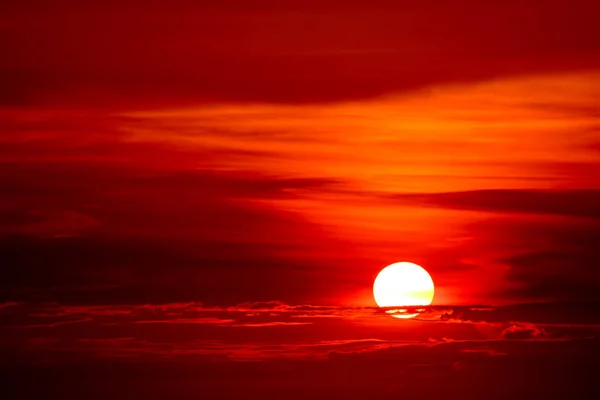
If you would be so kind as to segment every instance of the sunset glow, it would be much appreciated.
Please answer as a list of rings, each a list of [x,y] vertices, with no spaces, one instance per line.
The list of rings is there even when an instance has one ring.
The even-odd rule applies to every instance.
[[[592,367],[600,358],[600,6],[599,0],[168,0],[7,0],[0,2],[0,356],[1,399],[110,399],[463,400],[501,399],[536,400],[600,398],[600,388]]]

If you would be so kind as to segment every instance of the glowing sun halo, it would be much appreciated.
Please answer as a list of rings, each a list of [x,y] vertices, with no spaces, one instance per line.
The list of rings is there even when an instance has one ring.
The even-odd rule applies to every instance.
[[[379,307],[384,307],[421,306],[430,305],[434,296],[434,286],[432,278],[426,270],[420,266],[416,264],[408,262],[400,262],[389,265],[381,270],[374,281],[373,290],[375,301]],[[394,317],[401,318],[412,318],[419,314],[416,313],[406,314],[406,310],[390,310]]]

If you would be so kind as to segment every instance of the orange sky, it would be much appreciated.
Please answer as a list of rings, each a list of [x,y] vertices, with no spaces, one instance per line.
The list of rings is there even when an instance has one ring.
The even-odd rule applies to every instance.
[[[585,223],[585,209],[578,222],[561,205],[533,214],[527,192],[503,209],[503,197],[524,191],[555,190],[559,195],[583,189],[599,189],[597,133],[598,72],[576,71],[567,73],[528,75],[470,83],[438,85],[366,100],[294,105],[287,104],[223,102],[207,105],[115,111],[111,110],[39,108],[3,111],[3,118],[10,126],[23,127],[1,139],[10,149],[2,154],[3,162],[35,168],[65,168],[95,164],[101,169],[126,168],[124,183],[107,182],[101,197],[116,190],[125,201],[137,203],[141,213],[162,213],[167,220],[160,230],[151,222],[152,214],[140,215],[148,229],[122,228],[108,235],[140,237],[169,237],[192,242],[208,237],[282,247],[266,252],[304,264],[310,281],[319,277],[338,280],[329,293],[314,293],[319,300],[325,303],[371,305],[370,281],[379,268],[398,259],[420,262],[431,271],[437,286],[436,303],[507,303],[528,297],[502,294],[528,284],[511,281],[510,258],[545,250],[554,240],[524,237],[519,226],[525,224],[534,230],[549,224],[557,226]],[[178,187],[175,201],[167,176],[194,175],[196,171],[233,177],[249,189],[248,193],[213,182],[215,201],[289,215],[313,227],[295,232],[288,240],[277,232],[296,228],[278,220],[277,228],[266,222],[255,226],[258,237],[239,232],[225,207],[214,218],[215,228],[191,226],[184,216],[191,212],[198,224],[203,225],[203,201],[195,203],[206,187]],[[26,211],[51,220],[31,229],[38,234],[52,234],[53,224],[65,225],[82,234],[89,229],[115,229],[82,209],[91,205],[82,203],[71,207],[58,204],[45,209],[41,203]],[[126,170],[148,179],[163,176],[167,178],[128,188]],[[479,190],[495,190],[497,201],[475,198]],[[170,215],[172,207],[178,207],[184,221]],[[457,193],[458,200],[446,199],[444,193]],[[543,192],[551,204],[554,192]],[[19,180],[40,178],[22,175]]]
[[[62,0],[50,8],[31,0],[2,6],[0,45],[6,55],[0,63],[6,90],[0,95],[0,163],[2,239],[21,274],[8,274],[2,292],[11,300],[18,292],[92,299],[78,287],[107,287],[106,298],[112,301],[202,301],[227,304],[250,300],[370,305],[370,285],[379,268],[402,259],[422,263],[435,278],[438,303],[505,303],[594,296],[599,277],[591,267],[600,257],[592,243],[598,231],[598,127],[600,51],[594,1],[578,0],[566,8],[558,1],[539,5],[514,1],[490,4],[466,0],[460,6],[438,1],[428,4],[384,1],[368,6],[361,1],[224,3],[176,1],[166,7],[137,1],[84,3]],[[35,261],[23,264],[21,252],[49,256],[53,267],[39,270]],[[74,259],[64,259],[65,248],[78,254]]]

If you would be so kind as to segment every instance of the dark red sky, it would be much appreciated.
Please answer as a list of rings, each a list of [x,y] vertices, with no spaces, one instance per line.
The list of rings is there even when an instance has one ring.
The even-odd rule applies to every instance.
[[[578,352],[597,355],[597,319],[591,318],[600,300],[600,29],[600,8],[595,1],[179,1],[57,1],[21,0],[0,4],[0,306],[2,347],[11,350],[6,369],[17,364],[24,372],[43,362],[77,370],[83,380],[117,379],[107,371],[128,368],[125,359],[137,365],[96,396],[114,398],[126,385],[138,387],[134,397],[158,396],[162,387],[133,385],[139,374],[165,375],[164,386],[178,385],[174,370],[215,371],[215,380],[196,381],[184,374],[179,385],[217,397],[225,376],[241,376],[239,389],[278,398],[297,385],[295,374],[320,374],[302,397],[318,390],[326,398],[365,397],[373,386],[383,390],[372,398],[431,398],[442,393],[418,388],[432,378],[455,390],[449,398],[482,398],[486,385],[467,386],[474,379],[492,386],[525,374],[532,385],[513,383],[499,398],[521,387],[523,398],[560,391],[570,385],[584,393],[587,387]],[[372,281],[381,267],[402,259],[419,263],[430,272],[436,285],[435,309],[421,321],[391,321],[373,310]],[[62,398],[90,395],[88,387],[71,385],[40,367],[41,387]],[[560,371],[539,367],[554,357],[578,373],[559,381]],[[404,393],[398,380],[422,382]],[[483,317],[473,306],[484,304],[493,306]],[[512,362],[520,362],[524,370],[505,372]],[[541,302],[540,310],[515,305]],[[370,374],[357,367],[366,363],[375,366]],[[344,373],[323,375],[333,365]],[[541,368],[540,379],[527,375]],[[233,388],[220,398],[238,395]]]

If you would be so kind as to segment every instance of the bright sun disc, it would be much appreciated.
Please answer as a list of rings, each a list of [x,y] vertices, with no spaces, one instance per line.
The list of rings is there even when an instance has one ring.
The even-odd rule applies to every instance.
[[[434,296],[434,286],[432,278],[426,270],[420,266],[416,264],[408,262],[399,262],[390,265],[381,270],[374,281],[373,290],[375,301],[379,307],[384,307],[421,306],[430,305]],[[418,313],[408,314],[399,313],[392,316],[399,318],[410,318],[415,317]]]

